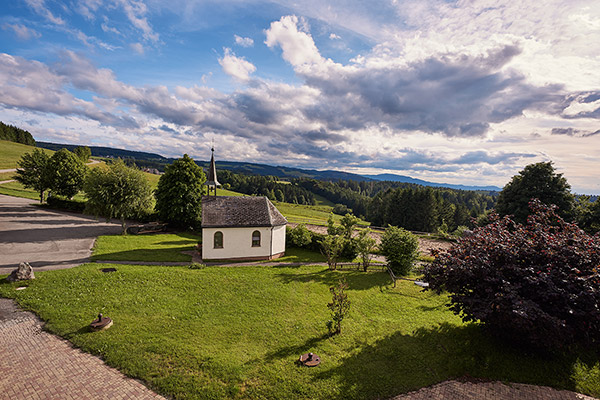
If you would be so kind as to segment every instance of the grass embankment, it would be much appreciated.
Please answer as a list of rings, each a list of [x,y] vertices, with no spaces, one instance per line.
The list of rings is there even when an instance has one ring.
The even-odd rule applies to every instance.
[[[188,262],[192,261],[192,256],[187,254],[182,254],[182,251],[192,251],[201,239],[201,237],[197,235],[182,233],[177,234],[128,235],[110,235],[100,236],[96,241],[93,249],[92,260],[113,261],[169,262]]]
[[[12,169],[17,168],[17,163],[25,153],[29,153],[33,151],[36,147],[13,142],[10,141],[0,140],[0,169]],[[47,149],[42,149],[46,154],[51,155],[55,152]]]
[[[21,305],[36,312],[47,322],[46,327],[87,351],[102,356],[107,363],[134,377],[142,379],[159,392],[177,399],[210,398],[362,399],[384,398],[466,374],[476,377],[547,385],[599,395],[598,358],[592,355],[584,362],[572,357],[542,357],[493,342],[477,324],[464,324],[444,306],[448,298],[423,291],[410,282],[398,281],[398,288],[392,288],[386,273],[334,272],[322,267],[208,267],[194,270],[183,267],[166,267],[89,264],[71,269],[37,273],[34,281],[10,284],[0,280],[0,295],[16,298]],[[350,315],[344,320],[342,335],[327,337],[325,323],[330,317],[326,305],[332,299],[328,289],[343,276],[349,283]],[[86,327],[99,312],[111,317],[115,324],[107,331],[91,333]],[[322,357],[322,364],[314,369],[296,365],[299,355],[311,351]],[[101,273],[100,267],[115,267],[117,272]],[[28,285],[27,290],[15,291],[16,286]]]

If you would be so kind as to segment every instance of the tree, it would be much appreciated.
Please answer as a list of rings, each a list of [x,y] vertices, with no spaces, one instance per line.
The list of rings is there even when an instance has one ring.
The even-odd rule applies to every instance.
[[[370,264],[371,256],[376,247],[376,240],[369,235],[373,232],[369,229],[365,229],[360,231],[356,241],[358,253],[362,260],[363,266],[364,271],[366,272]]]
[[[25,153],[17,163],[18,167],[14,178],[25,187],[33,189],[40,193],[40,203],[43,203],[45,191],[51,188],[51,171],[49,166],[50,158],[44,151],[36,148],[30,153]]]
[[[82,189],[87,168],[81,159],[80,159],[71,152],[65,149],[61,149],[52,155],[50,159],[49,166],[51,173],[51,188],[52,193],[70,199]]]
[[[341,324],[343,319],[348,315],[350,308],[350,302],[345,291],[349,287],[345,279],[339,281],[337,286],[332,286],[329,288],[332,295],[332,301],[328,305],[329,310],[330,308],[332,319],[327,324],[330,335],[339,334],[341,333]]]
[[[513,215],[513,220],[520,223],[525,223],[530,211],[528,205],[531,199],[535,198],[539,199],[542,203],[549,205],[556,205],[562,218],[570,218],[574,205],[574,197],[570,192],[570,186],[565,178],[560,174],[556,174],[551,161],[527,165],[519,174],[514,176],[508,184],[500,192],[496,206],[496,211],[502,216]]]
[[[204,184],[206,177],[202,169],[186,154],[181,158],[176,160],[170,165],[166,167],[165,172],[159,179],[158,186],[155,193],[156,199],[156,209],[161,219],[174,225],[186,228],[198,228],[201,217],[201,207],[202,197],[204,193]]]
[[[450,293],[451,310],[467,321],[482,321],[495,333],[512,341],[519,340],[528,345],[548,349],[560,349],[573,343],[584,344],[600,343],[600,269],[600,237],[588,235],[575,224],[565,222],[556,212],[556,206],[547,206],[535,199],[531,204],[531,213],[526,224],[515,223],[509,216],[501,218],[496,214],[491,216],[491,224],[475,229],[473,234],[461,240],[448,251],[438,254],[431,266],[425,268],[424,278],[435,292],[446,291]]]
[[[337,266],[337,262],[343,248],[344,242],[343,238],[337,235],[328,234],[324,239],[319,242],[321,246],[321,252],[327,259],[328,266],[330,270],[335,270]]]
[[[85,146],[81,147],[78,147],[74,149],[74,154],[81,159],[84,163],[88,162],[91,155],[91,151],[89,147]]]
[[[406,275],[411,270],[414,263],[417,259],[419,254],[419,246],[417,237],[413,234],[401,228],[393,226],[389,226],[385,231],[381,238],[380,250],[385,257],[389,266],[396,275]]]
[[[152,189],[148,181],[142,172],[136,169],[128,167],[120,159],[104,168],[100,167],[91,170],[86,178],[83,190],[87,197],[86,210],[98,216],[103,216],[108,219],[115,217],[121,221],[122,233],[126,234],[126,219],[138,217],[147,213],[151,212],[153,203]]]
[[[340,223],[341,227],[340,232],[345,239],[350,240],[355,226],[358,224],[359,218],[349,213],[347,213],[340,219]]]

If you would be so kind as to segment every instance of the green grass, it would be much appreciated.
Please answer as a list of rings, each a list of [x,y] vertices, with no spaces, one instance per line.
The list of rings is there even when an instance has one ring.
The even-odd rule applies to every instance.
[[[280,202],[273,202],[278,209],[286,218],[290,223],[300,223],[327,226],[327,221],[332,210],[332,207],[324,205],[303,205]],[[334,214],[334,219],[337,223],[341,218],[341,216]],[[359,225],[368,225],[370,223],[360,220]]]
[[[86,351],[99,355],[110,365],[133,377],[142,379],[158,392],[176,399],[222,398],[301,399],[362,399],[385,398],[466,374],[472,377],[538,384],[579,391],[596,396],[600,395],[600,375],[597,354],[579,358],[540,356],[491,340],[478,324],[464,324],[444,306],[448,299],[430,292],[423,293],[411,282],[401,281],[393,289],[386,273],[337,272],[321,267],[208,267],[193,270],[185,267],[167,267],[88,264],[71,269],[36,273],[36,280],[12,284],[0,280],[0,295],[15,298],[23,307],[36,311],[47,323],[45,328],[66,338]],[[332,299],[328,288],[343,276],[349,283],[350,314],[343,322],[342,335],[327,337],[325,323],[330,317],[326,305]],[[112,318],[115,324],[107,331],[91,333],[86,328],[99,312]],[[322,364],[315,368],[300,367],[295,362],[300,355],[310,351],[322,357]],[[101,273],[100,267],[115,267],[117,272]],[[20,285],[28,285],[27,290],[15,291]]]
[[[298,248],[292,247],[288,247],[285,251],[285,255],[279,258],[272,260],[266,261],[267,263],[276,262],[303,263],[321,263],[326,262],[326,258],[320,253],[305,249]]]
[[[15,174],[15,172],[3,172],[5,173],[0,173],[0,181],[11,180],[12,180]]]
[[[23,185],[17,182],[11,182],[0,185],[0,194],[30,199],[35,200],[39,202],[39,193],[31,189],[27,189],[23,187]]]
[[[17,168],[17,163],[24,154],[32,152],[35,148],[34,146],[31,146],[4,140],[0,140],[0,169],[12,169]],[[54,151],[43,149],[46,154],[51,155],[55,152]]]
[[[202,237],[196,235],[184,233],[176,234],[153,234],[131,235],[110,235],[100,236],[96,241],[93,249],[92,260],[113,261],[163,262],[188,262],[192,260],[192,256],[180,252],[193,250]]]

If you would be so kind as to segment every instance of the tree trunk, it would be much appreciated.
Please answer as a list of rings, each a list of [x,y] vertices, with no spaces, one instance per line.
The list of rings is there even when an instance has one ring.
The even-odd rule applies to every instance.
[[[40,193],[40,203],[43,203],[44,199],[44,190],[41,190]]]
[[[126,222],[124,217],[122,217],[121,220],[122,231],[122,235],[126,235]]]

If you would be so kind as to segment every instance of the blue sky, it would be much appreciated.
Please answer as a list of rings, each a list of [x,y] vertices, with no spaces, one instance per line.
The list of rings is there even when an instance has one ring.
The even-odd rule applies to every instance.
[[[600,5],[595,1],[486,1],[396,0],[372,2],[358,1],[283,1],[81,0],[75,1],[19,0],[4,3],[0,15],[0,120],[29,130],[37,140],[134,149],[177,157],[187,153],[198,159],[207,159],[213,140],[219,159],[364,173],[396,173],[439,182],[502,186],[528,163],[551,160],[578,193],[600,194],[598,175],[600,152]]]

